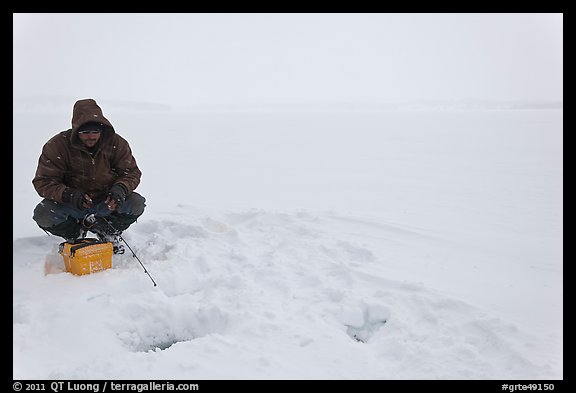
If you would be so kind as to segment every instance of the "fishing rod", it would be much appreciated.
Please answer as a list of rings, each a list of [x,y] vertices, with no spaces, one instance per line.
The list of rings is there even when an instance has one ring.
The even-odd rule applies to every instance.
[[[121,237],[120,231],[118,231],[106,217],[100,216],[103,220],[113,231],[113,233],[119,233],[113,236],[118,236],[119,240],[124,242],[131,252],[133,257],[137,259],[140,264],[153,283],[156,288],[157,284],[151,276],[147,269],[141,261],[134,251],[122,236]],[[96,218],[95,214],[89,214],[84,220],[92,224],[96,224]]]

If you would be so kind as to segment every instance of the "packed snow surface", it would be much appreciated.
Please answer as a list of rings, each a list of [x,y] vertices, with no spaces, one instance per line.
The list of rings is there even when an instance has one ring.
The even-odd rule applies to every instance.
[[[415,110],[368,112],[216,112],[124,110],[100,101],[105,115],[130,143],[143,175],[138,191],[147,198],[147,211],[123,235],[157,284],[156,288],[130,251],[114,256],[112,269],[81,277],[64,272],[57,245],[63,240],[47,235],[32,222],[32,209],[41,200],[30,184],[43,143],[54,134],[69,127],[72,103],[66,111],[14,111],[13,379],[563,379],[562,110]]]

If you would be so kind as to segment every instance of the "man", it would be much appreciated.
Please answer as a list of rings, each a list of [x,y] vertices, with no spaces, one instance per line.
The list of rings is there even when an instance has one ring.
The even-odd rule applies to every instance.
[[[84,99],[76,102],[73,108],[72,121],[72,128],[61,132],[53,137],[43,146],[35,176],[32,182],[39,195],[44,198],[35,208],[33,218],[40,227],[46,231],[69,241],[84,237],[88,231],[95,233],[100,240],[113,242],[114,253],[121,253],[125,250],[119,243],[119,235],[133,223],[143,213],[146,199],[134,191],[140,182],[141,174],[128,142],[115,132],[114,126],[104,117],[102,111],[94,99]]]

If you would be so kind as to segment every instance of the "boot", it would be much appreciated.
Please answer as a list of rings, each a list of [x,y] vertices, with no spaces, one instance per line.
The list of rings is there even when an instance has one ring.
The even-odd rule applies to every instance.
[[[104,217],[98,217],[93,214],[90,214],[85,217],[82,222],[83,227],[88,231],[92,232],[97,235],[97,236],[100,241],[113,243],[113,254],[123,254],[125,251],[124,246],[120,243],[121,239],[121,231],[116,230]]]

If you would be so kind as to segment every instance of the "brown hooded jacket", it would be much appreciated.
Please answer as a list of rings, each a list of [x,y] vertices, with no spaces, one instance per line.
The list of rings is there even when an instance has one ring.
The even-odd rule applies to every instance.
[[[62,194],[67,187],[88,193],[93,200],[104,198],[111,186],[117,183],[123,184],[130,193],[137,187],[140,181],[141,173],[127,141],[116,133],[110,122],[104,117],[101,109],[93,99],[84,99],[76,102],[73,108],[72,128],[61,132],[53,137],[43,146],[35,176],[32,182],[35,189],[41,197],[58,202],[62,202]],[[98,122],[104,127],[99,142],[92,152],[88,150],[79,138],[77,132],[79,127],[88,122]]]

